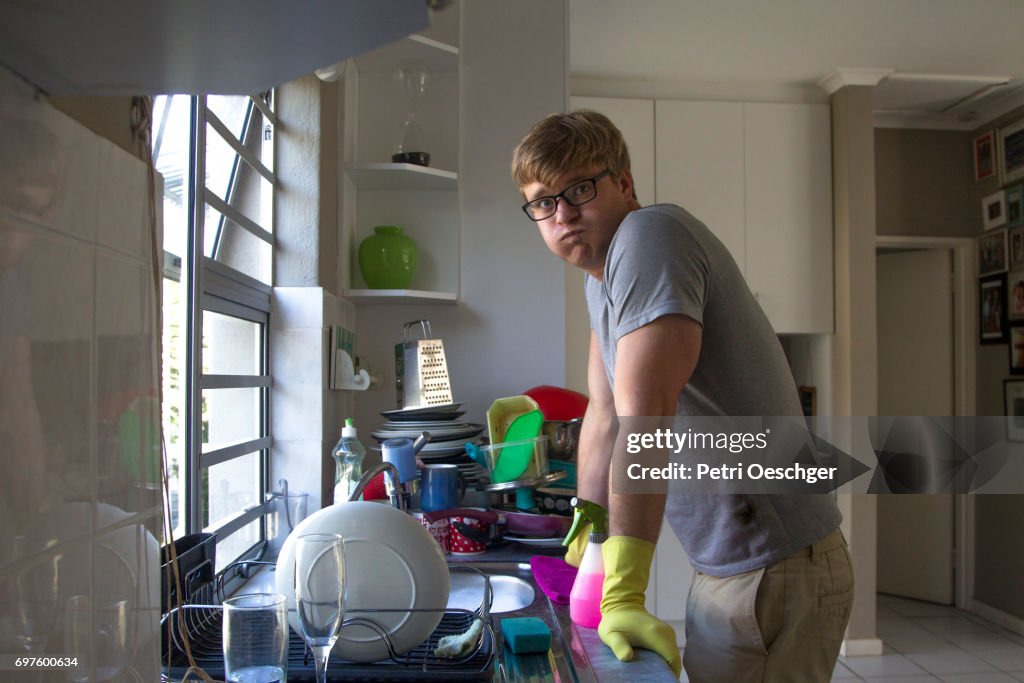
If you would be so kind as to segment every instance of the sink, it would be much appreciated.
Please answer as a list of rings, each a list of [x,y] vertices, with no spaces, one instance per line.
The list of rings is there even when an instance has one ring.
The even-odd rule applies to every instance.
[[[476,571],[464,572],[452,571],[449,607],[473,610],[480,605],[484,589],[484,574],[491,585],[493,594],[490,621],[498,646],[498,656],[492,683],[510,683],[514,681],[529,680],[543,683],[557,681],[575,681],[582,683],[596,680],[584,655],[574,657],[569,642],[574,640],[566,609],[560,610],[566,614],[560,616],[535,582],[529,564],[520,562],[470,562],[459,564]],[[515,655],[505,648],[502,640],[500,623],[505,617],[540,617],[552,631],[551,650],[546,654]]]
[[[492,605],[490,609],[491,614],[512,612],[526,608],[532,604],[536,596],[536,590],[532,584],[520,577],[504,574],[492,574],[488,576],[493,594]],[[484,590],[484,577],[479,574],[452,572],[448,608],[456,608],[473,610],[481,604]]]

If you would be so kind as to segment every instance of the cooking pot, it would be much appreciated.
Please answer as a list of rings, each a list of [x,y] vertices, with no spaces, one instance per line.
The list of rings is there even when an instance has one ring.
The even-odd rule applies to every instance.
[[[545,420],[542,424],[541,434],[549,437],[548,449],[551,456],[557,459],[572,461],[576,459],[582,423],[582,417],[569,420]]]
[[[489,545],[503,536],[504,532],[499,515],[495,512],[487,510],[472,508],[451,508],[451,509],[428,512],[423,512],[423,518],[430,522],[434,522],[446,519],[452,520],[453,529],[468,539],[485,545]],[[483,529],[464,523],[464,519],[473,519],[482,522]]]

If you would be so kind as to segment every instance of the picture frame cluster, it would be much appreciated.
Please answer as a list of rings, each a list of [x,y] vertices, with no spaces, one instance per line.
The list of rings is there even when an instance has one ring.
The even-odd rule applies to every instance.
[[[989,130],[974,138],[973,145],[974,175],[976,182],[996,180],[999,189],[984,196],[981,201],[981,234],[977,239],[977,257],[979,281],[979,339],[981,344],[1008,344],[1008,369],[1010,375],[1024,375],[1024,117],[997,129]],[[1007,420],[1007,439],[1024,442],[1024,377],[1012,377],[1004,380],[1004,407]]]

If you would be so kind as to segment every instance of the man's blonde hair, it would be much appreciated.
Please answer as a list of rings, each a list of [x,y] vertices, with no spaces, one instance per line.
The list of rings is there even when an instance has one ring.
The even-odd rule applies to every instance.
[[[616,176],[631,168],[626,144],[620,131],[605,115],[589,110],[578,110],[565,114],[552,114],[535,124],[515,148],[512,163],[512,175],[517,187],[522,188],[534,181],[552,187],[563,174],[578,169],[596,165],[609,170]]]

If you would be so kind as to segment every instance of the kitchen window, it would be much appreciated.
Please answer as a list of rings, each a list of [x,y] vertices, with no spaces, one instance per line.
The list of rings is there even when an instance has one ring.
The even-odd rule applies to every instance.
[[[272,275],[274,168],[274,134],[273,91],[254,96],[160,96],[154,100],[153,163],[164,179],[163,216],[163,421],[168,463],[170,526],[176,538],[203,531],[217,533],[217,571],[258,554],[266,537],[263,517],[271,439],[269,413],[271,387],[268,344]]]

